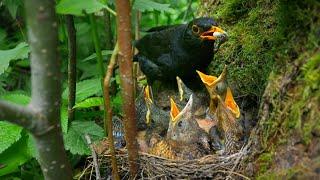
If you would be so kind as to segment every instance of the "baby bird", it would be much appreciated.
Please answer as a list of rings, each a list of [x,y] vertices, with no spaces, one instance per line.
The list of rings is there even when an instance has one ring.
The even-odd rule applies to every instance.
[[[169,126],[166,137],[165,139],[159,140],[153,146],[148,153],[166,158],[178,160],[185,159],[191,160],[192,159],[199,158],[209,153],[209,147],[207,134],[199,127],[197,123],[194,119],[194,113],[192,112],[193,100],[193,96],[191,95],[188,102],[181,112],[172,98],[170,99],[171,105]]]
[[[141,130],[152,129],[162,136],[165,135],[166,132],[168,128],[169,122],[169,117],[168,113],[163,110],[155,104],[154,105],[154,101],[152,97],[151,88],[147,86],[143,88],[143,102],[136,100],[137,122],[138,120],[138,130]]]
[[[240,116],[240,110],[233,97],[231,90],[227,85],[226,79],[227,73],[227,67],[225,66],[223,71],[218,78],[214,76],[204,74],[198,70],[197,72],[200,77],[202,81],[205,85],[210,96],[210,103],[208,111],[208,115],[214,119],[218,120],[218,127],[220,131],[224,134],[225,146],[224,154],[230,154],[234,153],[239,149],[241,145],[241,141],[243,134],[243,130],[238,120]]]
[[[154,104],[154,101],[152,97],[151,88],[147,86],[143,88],[143,95],[141,95],[140,93],[140,98],[136,100],[136,106],[138,126],[138,132],[137,139],[140,149],[140,151],[144,152],[148,152],[148,151],[150,147],[150,142],[153,138],[158,137],[164,137],[168,128],[169,122],[169,114]],[[141,97],[143,96],[143,101],[141,101]]]
[[[194,101],[192,110],[194,113],[195,118],[200,128],[207,132],[210,138],[210,141],[212,150],[217,151],[222,149],[221,138],[220,132],[217,129],[217,121],[212,119],[208,117],[206,117],[206,111],[209,104],[208,97],[206,93],[200,92],[195,92],[188,88],[178,76],[177,77],[176,76],[179,93],[179,98],[180,96],[179,102],[182,103],[187,102],[191,94],[193,94],[193,101]]]

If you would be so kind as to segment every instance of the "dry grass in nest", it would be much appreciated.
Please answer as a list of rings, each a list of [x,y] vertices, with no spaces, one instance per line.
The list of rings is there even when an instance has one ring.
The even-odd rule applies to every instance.
[[[160,157],[145,153],[140,153],[139,165],[140,169],[136,179],[212,179],[210,178],[219,179],[250,179],[242,174],[245,165],[244,161],[248,158],[250,143],[248,143],[237,153],[230,155],[208,155],[198,159],[190,160],[173,160]],[[126,149],[120,149],[122,150],[117,150],[116,155],[121,179],[129,179],[129,167],[127,161],[128,158]],[[109,179],[111,176],[111,156],[107,151],[105,154],[99,156],[99,165],[101,174],[104,179]],[[88,157],[86,166],[79,179],[95,179],[93,162],[92,157]]]

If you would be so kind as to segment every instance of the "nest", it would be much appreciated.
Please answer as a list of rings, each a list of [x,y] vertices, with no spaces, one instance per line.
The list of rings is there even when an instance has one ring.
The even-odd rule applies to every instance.
[[[250,179],[242,174],[245,166],[245,161],[248,156],[250,144],[248,143],[247,145],[243,146],[239,152],[231,155],[220,155],[214,154],[205,156],[201,158],[192,160],[173,160],[160,157],[145,153],[139,153],[139,172],[136,179],[213,179]],[[129,172],[128,157],[126,149],[116,150],[116,156],[121,179],[129,179]],[[98,159],[101,175],[105,179],[111,178],[111,156],[108,152],[103,155],[99,155]],[[90,179],[95,176],[95,166],[92,157],[88,157],[86,167],[78,179]]]

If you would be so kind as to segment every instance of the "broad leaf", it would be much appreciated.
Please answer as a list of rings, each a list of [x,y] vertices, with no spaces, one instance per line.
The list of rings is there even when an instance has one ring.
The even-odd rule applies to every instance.
[[[59,4],[57,4],[56,9],[57,13],[62,14],[70,14],[78,16],[80,16],[84,15],[83,12],[90,13],[98,12],[100,10],[106,7],[107,6],[103,4],[96,0],[61,0]]]
[[[22,5],[22,1],[20,0],[4,0],[3,2],[6,7],[14,20],[16,17],[17,11],[19,7],[20,6]]]
[[[83,62],[97,58],[96,57],[96,53],[94,53],[81,61],[83,61]],[[102,50],[102,52],[101,52],[103,56],[111,55],[113,52],[112,50]]]
[[[91,79],[82,81],[77,83],[76,86],[77,91],[76,92],[76,102],[79,102],[102,91],[101,88],[101,83],[100,78],[95,78],[97,79]],[[69,90],[70,89],[66,88],[62,95],[63,99],[67,100],[69,92]]]
[[[147,11],[151,11],[155,10],[160,11],[169,11],[173,10],[169,7],[171,5],[169,4],[164,4],[158,3],[154,1],[150,0],[135,0],[133,7],[133,9],[134,9],[138,10],[142,12]]]
[[[102,97],[91,97],[93,98],[88,98],[81,102],[77,103],[76,104],[73,108],[87,108],[99,106],[103,105],[104,102]]]
[[[0,145],[0,153],[1,153],[8,148],[17,141],[21,138],[21,134],[22,128],[18,126],[2,121],[0,121],[0,130],[1,128],[0,135],[1,142]]]
[[[71,152],[73,154],[87,155],[91,154],[90,150],[85,138],[85,134],[88,134],[93,142],[101,139],[104,137],[104,133],[103,129],[92,121],[73,121],[69,129],[67,134],[64,136],[65,148]]]
[[[4,175],[9,174],[13,172],[20,170],[17,168],[32,158],[28,146],[28,136],[25,136],[15,143],[9,148],[0,154],[0,163],[5,167],[1,168],[0,169],[0,177]]]
[[[0,121],[0,141],[1,139],[0,148],[0,153],[1,153],[8,148],[14,143],[20,139],[21,138],[21,134],[22,128],[16,125],[2,121]],[[27,96],[22,94],[5,94],[7,95],[0,96],[0,100],[4,100],[13,102],[19,104],[25,105],[30,101],[30,97]]]
[[[29,45],[24,42],[23,42],[19,44],[13,49],[7,50],[0,50],[0,74],[2,74],[8,67],[11,60],[15,60],[20,59],[27,58],[29,51],[30,51],[28,46]]]

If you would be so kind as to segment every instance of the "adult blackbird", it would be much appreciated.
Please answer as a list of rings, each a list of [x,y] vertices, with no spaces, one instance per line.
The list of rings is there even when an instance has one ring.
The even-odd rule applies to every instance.
[[[228,34],[220,28],[213,18],[202,17],[193,20],[187,24],[168,26],[157,27],[149,30],[147,35],[146,35],[135,43],[135,47],[140,51],[134,57],[134,61],[138,61],[142,72],[146,75],[148,83],[151,85],[155,80],[159,80],[163,82],[168,82],[175,83],[176,76],[179,76],[183,81],[189,85],[197,76],[195,72],[196,69],[202,71],[209,65],[214,55],[214,43],[218,38],[222,42],[226,40]]]

